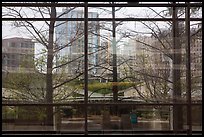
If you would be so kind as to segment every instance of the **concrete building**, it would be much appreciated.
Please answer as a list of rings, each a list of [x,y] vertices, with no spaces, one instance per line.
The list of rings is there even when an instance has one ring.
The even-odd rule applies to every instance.
[[[10,72],[11,73],[17,72],[22,68],[27,68],[22,72],[27,73],[25,72],[30,72],[34,70],[34,50],[35,44],[31,39],[14,37],[14,38],[3,39],[2,42],[2,73]]]
[[[147,46],[148,45],[154,46],[152,45],[155,44],[155,39],[151,37],[147,36],[137,36],[134,38],[129,40],[124,46],[122,50],[122,53],[119,58],[122,58],[121,62],[125,62],[123,61],[127,62],[120,66],[120,77],[128,76],[130,75],[134,75],[134,72],[132,71],[137,71],[148,68],[153,66],[154,64],[153,60],[155,52],[154,51],[151,47]]]
[[[113,69],[112,64],[112,59],[111,46],[111,42],[108,40],[104,40],[104,41],[100,43],[100,51],[98,53],[98,63],[96,79],[97,79],[101,82],[107,82],[112,81],[113,74],[112,69]]]

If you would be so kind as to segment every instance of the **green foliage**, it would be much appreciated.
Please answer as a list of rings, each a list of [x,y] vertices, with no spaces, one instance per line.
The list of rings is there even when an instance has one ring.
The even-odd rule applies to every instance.
[[[46,112],[44,107],[19,107],[17,112],[18,114],[18,118],[24,120],[44,120],[46,116]]]
[[[46,71],[46,55],[43,55],[39,56],[36,60],[35,58],[35,62],[36,70],[37,68],[39,72],[40,71],[42,73]]]
[[[91,91],[104,94],[112,93],[112,89],[113,85],[117,85],[118,86],[118,90],[121,90],[126,89],[135,85],[135,83],[131,82],[119,82],[115,83],[113,82],[103,83],[95,82],[97,83],[92,83],[88,85],[88,90]]]
[[[131,82],[119,82],[115,83],[111,82],[105,83],[101,83],[97,81],[92,81],[92,82],[88,84],[88,90],[93,92],[98,93],[105,94],[112,93],[112,89],[113,85],[117,85],[118,86],[118,90],[121,90],[126,89],[135,85],[135,83]],[[70,86],[74,88],[82,89],[84,88],[84,84],[79,80],[75,80],[71,82],[70,82],[65,85]],[[74,95],[77,96],[79,95]]]
[[[15,108],[9,106],[6,106],[2,107],[2,119],[15,119],[16,115],[16,113]]]
[[[4,79],[4,85],[3,87],[7,89],[6,92],[8,92],[9,97],[13,99],[22,100],[32,101],[33,100],[38,101],[42,99],[43,99],[43,95],[45,91],[45,76],[39,73],[9,73]]]
[[[18,73],[9,73],[4,80],[4,86],[5,88],[9,88],[18,90],[21,89],[26,89],[24,88],[31,86],[29,85],[34,85],[35,82],[35,84],[37,83],[42,84],[42,83],[45,79],[45,78],[42,74],[38,73],[24,73],[18,72],[20,73],[16,72]]]
[[[33,55],[23,55],[21,56],[22,60],[21,58],[20,66],[21,70],[23,70],[29,68],[33,68],[34,70],[35,66],[35,62],[33,58]]]

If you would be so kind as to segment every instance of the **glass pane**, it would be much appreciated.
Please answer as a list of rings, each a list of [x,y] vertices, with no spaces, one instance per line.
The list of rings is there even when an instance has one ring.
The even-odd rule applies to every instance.
[[[98,107],[92,106],[94,107],[89,107],[88,120],[88,130],[92,131],[99,132],[101,131],[109,133],[114,133],[114,132],[123,134],[132,132],[136,131],[155,130],[170,130],[170,111],[169,107],[165,107],[157,106],[153,107],[141,106],[137,106],[137,107],[133,105],[132,106],[128,105],[129,106],[114,106]],[[116,110],[117,109],[116,113],[112,110]]]
[[[162,7],[162,4],[171,4],[168,2],[157,3],[159,7],[142,7],[142,4],[155,4],[152,2],[140,2],[138,7],[115,7],[115,18],[125,18],[120,21],[111,20],[107,21],[97,21],[101,18],[106,19],[112,19],[112,7],[106,7],[101,4],[110,4],[110,2],[91,2],[87,4],[100,4],[99,7],[88,7],[88,33],[84,34],[84,3],[82,2],[59,2],[59,7],[38,7],[26,6],[26,3],[16,3],[10,4],[23,4],[24,6],[18,5],[6,6],[2,7],[2,101],[3,105],[2,110],[2,131],[39,131],[55,133],[110,134],[131,134],[143,132],[145,134],[148,132],[152,134],[155,130],[159,133],[167,133],[178,131],[187,134],[191,123],[193,133],[201,133],[202,123],[202,108],[202,72],[201,68],[202,56],[202,22],[198,18],[202,18],[202,7],[190,7],[190,17],[195,19],[190,21],[190,38],[186,33],[187,23],[185,19],[186,13],[185,7],[176,6],[176,13],[179,21],[165,21],[166,18],[172,18],[173,11],[173,7]],[[189,92],[187,65],[188,61],[186,49],[188,40],[190,40],[190,56],[191,74],[190,88],[191,95]],[[85,78],[85,38],[88,37],[88,81]],[[189,97],[191,97],[191,109],[192,121],[189,121],[190,107],[187,105]],[[133,18],[142,18],[146,21],[130,21],[124,20]],[[85,83],[88,82],[88,98],[85,96]],[[162,20],[158,21],[146,20],[151,18]],[[51,15],[56,16],[57,20],[52,20]],[[129,4],[124,1],[116,4]],[[76,6],[81,3],[82,8]],[[89,104],[84,104],[87,99]],[[71,6],[63,5],[64,4],[71,4]],[[185,4],[183,1],[178,3]]]

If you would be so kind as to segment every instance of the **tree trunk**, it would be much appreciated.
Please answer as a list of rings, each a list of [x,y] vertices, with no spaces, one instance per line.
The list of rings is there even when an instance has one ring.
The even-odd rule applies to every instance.
[[[51,22],[50,20],[49,31],[49,41],[48,46],[47,63],[47,67],[46,84],[46,103],[53,103],[53,87],[52,74],[53,58],[53,46],[54,30],[54,26],[55,22],[53,19]],[[53,126],[53,106],[47,106],[46,111],[46,116],[47,114],[46,121],[46,125],[51,126]],[[55,7],[51,7],[51,18],[55,18],[56,16],[56,9]]]
[[[113,20],[112,24],[113,28],[112,32],[113,38],[112,42],[113,54],[112,67],[113,65],[113,83],[112,87],[113,97],[113,101],[116,102],[118,101],[118,91],[117,80],[118,82],[117,77],[117,58],[116,43],[116,26],[114,18],[115,20],[115,7],[112,7],[112,14]],[[110,108],[113,110],[113,114],[117,115],[118,107],[119,106],[113,106],[113,108]]]
[[[113,49],[113,59],[112,63],[113,69],[113,84],[112,88],[113,94],[113,98],[114,102],[117,102],[118,100],[118,93],[117,78],[117,59],[116,44],[116,31],[115,33],[116,26],[114,18],[115,20],[115,7],[112,7],[112,12],[113,20],[112,24],[113,22],[112,26],[113,24],[113,29],[112,33],[113,37],[112,45]]]
[[[173,52],[174,50],[173,55],[173,103],[181,103],[181,73],[180,69],[181,61],[181,44],[179,32],[178,21],[175,19],[179,18],[177,16],[178,11],[174,6],[173,11]],[[183,129],[183,113],[182,106],[180,105],[174,105],[173,108],[173,130],[176,131]]]

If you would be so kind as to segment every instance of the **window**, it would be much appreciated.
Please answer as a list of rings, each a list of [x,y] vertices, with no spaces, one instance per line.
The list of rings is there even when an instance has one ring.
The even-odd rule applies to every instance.
[[[191,54],[194,50],[191,45],[186,45],[186,41],[191,39],[185,32],[190,32],[185,25],[190,26],[191,21],[197,21],[201,22],[202,18],[198,17],[192,18],[186,18],[183,14],[189,15],[186,10],[177,13],[175,9],[171,15],[166,10],[180,7],[187,8],[188,4],[182,3],[173,4],[169,3],[157,3],[151,2],[131,3],[131,4],[116,2],[112,4],[100,2],[96,2],[86,4],[75,2],[43,3],[22,3],[2,2],[2,10],[5,16],[2,17],[3,23],[17,22],[20,20],[22,24],[15,24],[16,27],[29,23],[26,25],[32,25],[35,30],[23,31],[19,34],[14,31],[10,32],[19,36],[33,36],[29,38],[36,41],[39,49],[44,49],[35,56],[34,68],[29,68],[34,61],[26,61],[24,69],[14,67],[20,64],[12,52],[7,63],[14,68],[10,73],[10,79],[6,79],[6,86],[3,92],[2,105],[2,127],[3,134],[39,134],[83,134],[87,135],[96,134],[178,134],[201,134],[202,128],[202,97],[201,99],[202,92],[198,92],[195,96],[191,91],[203,89],[201,87],[196,87],[195,81],[190,76],[190,70],[184,65],[186,69],[181,69],[181,66],[187,62],[186,56],[175,53],[170,54],[166,52],[181,45],[191,46]],[[195,3],[191,2],[188,6],[198,8],[198,14],[202,13],[201,9],[202,3]],[[55,26],[53,35],[49,34],[49,24],[55,21]],[[49,13],[55,11],[50,9],[51,7],[57,11],[58,18],[51,18]],[[22,55],[21,59],[28,59],[26,50],[20,50]],[[125,48],[125,42],[129,44],[131,49],[136,49],[135,54],[131,54],[132,51]],[[21,48],[27,48],[32,44],[25,42],[21,42]],[[137,123],[130,121],[130,113],[137,117]],[[48,43],[53,41],[54,46],[51,51],[48,47]],[[18,14],[11,8],[18,9],[18,7],[22,7]],[[13,42],[10,47],[17,47],[17,44]],[[15,17],[6,16],[7,14],[16,15]],[[86,16],[90,15],[90,18],[78,18]],[[60,18],[61,11],[66,11]],[[52,41],[48,41],[51,36],[53,37]],[[170,65],[163,65],[164,61]],[[182,58],[180,63],[179,60],[178,56]],[[107,43],[105,47],[101,43]],[[62,45],[59,49],[56,45]],[[195,71],[199,70],[197,69],[195,65]],[[175,28],[180,24],[179,28]],[[190,84],[194,86],[189,87]]]
[[[11,47],[16,47],[16,43],[12,42],[11,45]]]

